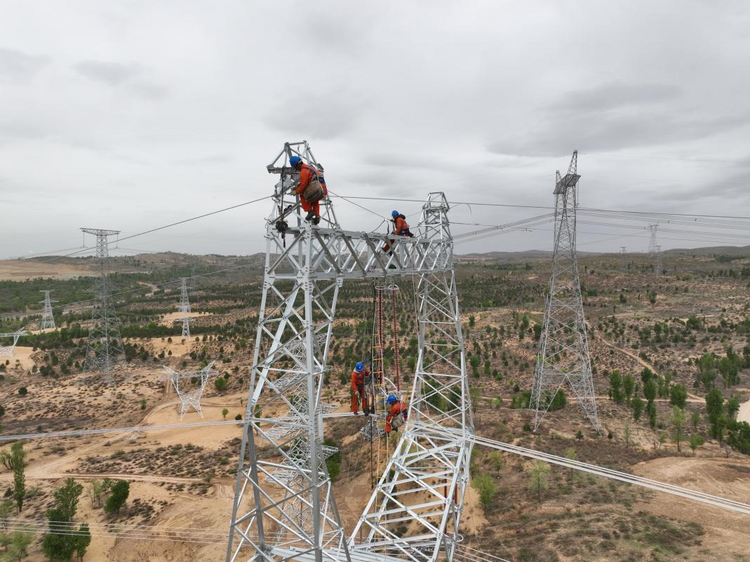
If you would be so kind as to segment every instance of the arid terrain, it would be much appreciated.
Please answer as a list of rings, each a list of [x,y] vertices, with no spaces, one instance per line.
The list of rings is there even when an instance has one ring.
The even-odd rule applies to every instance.
[[[745,502],[750,498],[750,436],[740,422],[750,422],[750,247],[726,257],[719,248],[664,253],[665,275],[655,278],[648,255],[628,255],[628,270],[622,273],[618,255],[586,255],[579,264],[602,434],[597,436],[568,391],[564,406],[547,414],[537,434],[531,432],[532,413],[527,409],[550,264],[545,255],[464,256],[456,267],[477,434]],[[115,385],[106,385],[97,375],[82,372],[90,314],[90,260],[0,262],[0,333],[24,327],[30,333],[0,367],[0,402],[4,435],[231,420],[244,416],[260,298],[260,259],[185,256],[166,254],[114,260],[116,302],[128,363],[115,369]],[[24,440],[26,489],[22,511],[12,510],[5,521],[33,520],[43,534],[54,491],[71,477],[84,486],[75,521],[90,524],[92,539],[84,560],[121,562],[152,561],[224,560],[242,426],[224,425]],[[750,524],[746,516],[553,466],[542,480],[533,481],[533,462],[476,446],[472,459],[472,478],[488,474],[495,491],[469,486],[460,523],[465,545],[514,561],[750,561]],[[337,413],[349,411],[349,376],[353,363],[371,354],[372,285],[361,282],[342,291],[329,359],[333,369],[325,388],[326,401],[338,405]],[[352,530],[371,492],[370,448],[358,435],[363,417],[328,419],[325,434],[340,450],[334,487],[344,523]],[[180,422],[179,402],[161,366],[196,370],[212,360],[219,374],[205,387],[202,416],[191,409]],[[412,379],[416,349],[413,283],[399,279],[399,344],[404,385]],[[106,514],[93,490],[107,480],[130,482],[129,497],[118,513]],[[175,311],[180,296],[179,277],[191,276],[192,335],[184,341]],[[38,333],[38,290],[55,289],[57,331]],[[12,497],[13,473],[0,471],[0,492]],[[715,390],[723,400],[719,412],[708,412],[706,397]],[[28,560],[44,560],[37,535]],[[393,337],[386,345],[386,370],[393,367]],[[393,448],[384,438],[376,454],[382,461]]]

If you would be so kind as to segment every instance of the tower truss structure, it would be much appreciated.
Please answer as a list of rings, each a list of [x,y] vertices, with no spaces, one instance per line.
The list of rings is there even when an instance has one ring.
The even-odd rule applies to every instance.
[[[620,250],[620,268],[622,273],[626,273],[627,271],[627,260],[626,247],[621,245]]]
[[[552,269],[530,403],[530,408],[535,411],[534,428],[535,432],[552,403],[556,394],[565,385],[570,387],[584,413],[599,433],[599,425],[577,262],[576,235],[577,186],[580,177],[577,173],[577,151],[574,151],[566,176],[556,173],[554,246],[552,260]]]
[[[12,338],[14,342],[10,345],[0,345],[0,357],[13,357],[14,351],[20,337],[23,337],[29,335],[22,329],[13,332],[7,333],[0,333],[0,339],[7,338]]]
[[[219,373],[213,369],[214,361],[213,361],[200,370],[186,371],[177,371],[167,366],[162,366],[168,372],[157,380],[167,380],[171,382],[181,402],[180,411],[180,422],[191,406],[202,417],[202,410],[200,402],[209,378]],[[186,386],[187,382],[193,382],[194,379],[199,379],[197,383],[190,387]]]
[[[99,276],[95,282],[93,289],[96,300],[92,314],[92,324],[90,328],[84,370],[88,372],[99,371],[104,381],[110,384],[114,382],[113,368],[117,362],[125,359],[125,355],[118,321],[115,311],[108,274],[109,270],[109,244],[108,237],[118,235],[120,231],[88,228],[81,228],[82,232],[94,235],[96,239],[96,257],[98,262]]]
[[[330,199],[323,201],[320,228],[305,222],[291,193],[296,175],[287,163],[294,154],[318,166],[307,142],[288,143],[267,170],[281,176],[275,188],[273,210],[267,221],[265,275],[226,561],[370,561],[395,559],[432,562],[442,555],[450,558],[455,545],[474,434],[453,268],[452,241],[447,215],[449,208],[443,194],[433,193],[425,204],[417,237],[398,239],[389,255],[381,251],[388,237],[377,233],[346,231],[338,225]],[[324,459],[330,453],[323,446],[322,390],[339,291],[345,280],[386,278],[406,274],[419,277],[419,356],[408,416],[395,457],[390,461],[351,537],[345,536]],[[404,535],[400,528],[406,520],[415,522],[413,530]],[[273,412],[273,418],[261,417],[263,411]]]
[[[658,245],[657,239],[657,235],[659,224],[653,224],[648,226],[650,236],[649,243],[649,254],[654,255],[656,251],[657,243]]]
[[[181,280],[181,294],[180,301],[178,305],[178,311],[184,315],[178,321],[182,323],[182,337],[188,339],[190,338],[190,324],[193,320],[189,315],[191,312],[191,306],[189,301],[188,286],[187,284],[188,278],[184,277]]]
[[[52,307],[52,303],[57,301],[51,300],[50,296],[51,290],[42,290],[45,296],[43,301],[40,301],[40,304],[43,304],[43,311],[40,326],[42,330],[49,329],[55,329],[56,327]]]

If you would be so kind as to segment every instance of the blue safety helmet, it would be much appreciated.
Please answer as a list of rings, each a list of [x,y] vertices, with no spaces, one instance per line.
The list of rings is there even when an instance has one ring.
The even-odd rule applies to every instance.
[[[395,218],[399,215],[399,212],[395,210],[393,210],[392,213],[392,217]]]
[[[290,163],[291,167],[296,167],[298,163],[299,163],[303,160],[300,157],[295,155],[290,158]]]
[[[387,403],[392,404],[396,403],[397,401],[397,399],[395,395],[391,394],[392,395],[389,395],[387,399]]]
[[[357,362],[355,366],[355,370],[358,372],[360,372],[364,370],[364,364],[361,362]]]

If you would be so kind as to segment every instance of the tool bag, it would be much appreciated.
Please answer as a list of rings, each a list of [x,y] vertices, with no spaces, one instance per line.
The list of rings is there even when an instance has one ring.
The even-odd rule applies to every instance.
[[[390,425],[392,429],[397,429],[406,423],[406,419],[407,411],[405,408],[398,414],[393,416],[391,420]]]
[[[312,204],[318,201],[324,197],[325,193],[322,186],[317,172],[314,168],[310,167],[313,173],[313,176],[303,193],[304,198],[308,203]]]

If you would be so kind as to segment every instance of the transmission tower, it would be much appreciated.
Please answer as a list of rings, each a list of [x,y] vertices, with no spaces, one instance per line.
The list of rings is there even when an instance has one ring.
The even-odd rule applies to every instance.
[[[627,263],[626,248],[627,247],[624,246],[620,247],[620,255],[621,261],[620,265],[622,274],[627,272]]]
[[[318,167],[306,141],[287,144],[267,170],[281,176],[275,190],[273,211],[267,221],[267,242],[264,283],[226,560],[268,562],[296,561],[409,560],[427,562],[453,558],[474,435],[453,266],[452,243],[447,217],[448,205],[443,194],[431,194],[424,207],[418,235],[393,244],[391,255],[382,251],[389,238],[379,233],[344,231],[337,222],[331,200],[323,200],[320,227],[304,222],[294,190],[295,172],[287,165],[293,154]],[[409,405],[409,421],[353,535],[346,539],[324,459],[333,451],[322,445],[324,406],[321,402],[323,379],[330,368],[327,362],[339,290],[346,280],[374,279],[407,274],[419,276],[419,357]],[[255,417],[258,410],[275,413],[273,418]],[[400,530],[407,521],[412,526],[407,537]]]
[[[184,415],[191,406],[202,417],[202,410],[200,402],[208,380],[212,376],[218,374],[218,371],[212,369],[214,363],[213,361],[205,367],[199,370],[178,372],[167,366],[162,367],[167,371],[167,375],[164,375],[157,380],[169,380],[172,384],[181,402],[180,413],[180,421],[182,421]],[[198,384],[186,389],[185,384],[193,381],[194,379],[198,379]]]
[[[554,245],[551,276],[530,404],[530,408],[535,411],[534,429],[535,432],[558,392],[565,384],[569,386],[586,416],[598,432],[599,426],[577,263],[576,234],[577,183],[580,177],[577,173],[577,150],[572,157],[567,174],[563,178],[556,172]]]
[[[50,296],[51,290],[41,290],[45,295],[44,300],[39,302],[44,305],[42,316],[41,325],[41,330],[48,329],[55,329],[56,327],[52,309],[52,302],[58,302],[50,300]]]
[[[659,225],[657,222],[657,224],[649,225],[648,227],[650,235],[649,248],[649,254],[653,256],[655,254],[657,245],[657,233]]]
[[[655,256],[654,269],[654,273],[657,277],[663,275],[662,254],[661,249],[661,245],[656,245],[654,254]]]
[[[20,337],[24,337],[29,335],[22,330],[24,329],[20,329],[15,332],[9,333],[0,333],[0,338],[12,338],[14,342],[10,345],[4,346],[0,344],[0,357],[13,357],[14,350]]]
[[[188,286],[187,284],[188,278],[183,277],[181,280],[181,295],[178,307],[178,311],[183,314],[182,318],[177,321],[182,321],[182,337],[189,339],[190,337],[190,323],[194,320],[188,315],[191,311],[191,307],[188,294]]]
[[[96,235],[96,257],[98,261],[99,276],[94,285],[93,290],[96,300],[92,314],[92,324],[89,330],[88,344],[85,365],[85,372],[92,372],[98,370],[102,375],[104,381],[111,384],[114,380],[112,369],[117,361],[125,358],[118,320],[115,312],[108,275],[109,263],[108,236],[118,235],[120,231],[85,228],[81,228],[82,232]]]

